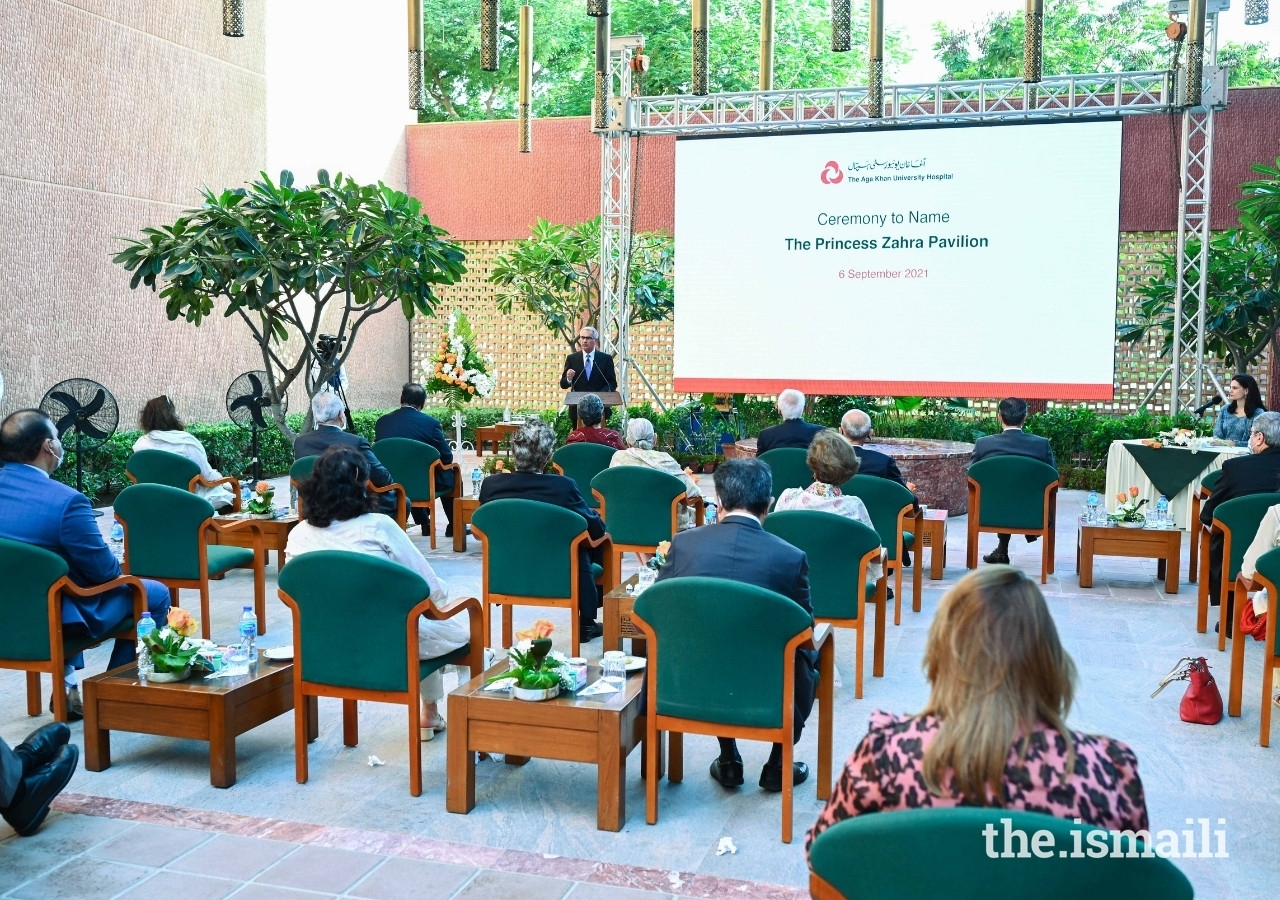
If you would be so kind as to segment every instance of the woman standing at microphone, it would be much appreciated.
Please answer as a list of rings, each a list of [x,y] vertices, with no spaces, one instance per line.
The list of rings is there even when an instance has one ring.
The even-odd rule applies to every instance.
[[[1248,445],[1252,421],[1258,415],[1266,410],[1262,403],[1258,383],[1252,376],[1242,373],[1234,375],[1228,386],[1227,395],[1228,403],[1218,412],[1213,431],[1213,437],[1233,441],[1236,446],[1243,447]]]

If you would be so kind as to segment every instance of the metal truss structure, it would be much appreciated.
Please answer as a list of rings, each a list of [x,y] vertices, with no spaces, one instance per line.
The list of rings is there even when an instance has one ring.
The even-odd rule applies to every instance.
[[[881,129],[969,123],[1029,122],[1182,112],[1181,171],[1177,238],[1179,278],[1174,315],[1178,324],[1171,365],[1144,402],[1149,402],[1171,376],[1171,412],[1202,401],[1204,366],[1204,317],[1209,237],[1214,112],[1226,105],[1226,72],[1213,66],[1217,38],[1206,40],[1204,106],[1186,108],[1179,70],[1053,76],[1034,84],[1010,79],[885,86],[883,118],[869,116],[869,90],[863,87],[647,97],[631,97],[631,61],[643,38],[613,38],[610,57],[610,81],[615,87],[607,127],[601,131],[601,322],[605,348],[623,354],[619,389],[630,402],[628,371],[635,367],[628,346],[632,139],[655,134],[695,135],[793,133],[824,130]],[[1216,14],[1211,14],[1208,33],[1216,35]],[[1189,253],[1189,238],[1198,241],[1198,253]]]

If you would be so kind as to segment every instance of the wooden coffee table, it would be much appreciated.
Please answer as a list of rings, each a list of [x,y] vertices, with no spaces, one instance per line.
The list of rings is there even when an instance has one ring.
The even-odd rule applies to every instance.
[[[483,457],[486,443],[492,443],[494,448],[494,455],[501,453],[503,441],[520,428],[520,423],[496,423],[491,426],[479,426],[476,430],[475,448],[478,457]]]
[[[622,638],[631,638],[631,654],[635,656],[647,656],[647,641],[642,632],[633,625],[631,618],[634,605],[634,594],[627,591],[628,586],[634,588],[638,581],[638,576],[634,574],[604,595],[603,610],[603,628],[602,645],[604,651],[622,650]]]
[[[1078,541],[1077,567],[1080,588],[1092,587],[1094,556],[1111,556],[1158,559],[1157,576],[1165,579],[1165,593],[1179,593],[1179,573],[1182,532],[1178,529],[1130,529],[1117,526],[1094,526],[1081,523]]]
[[[923,513],[923,517],[916,520],[916,526],[919,530],[919,539],[916,565],[921,565],[923,556],[922,552],[924,547],[930,547],[930,580],[941,580],[944,576],[946,553],[947,525],[948,510],[930,509]]]
[[[293,667],[291,663],[273,663],[264,659],[246,676],[208,680],[195,675],[184,682],[139,684],[136,665],[130,664],[82,681],[84,712],[84,749],[85,769],[98,772],[111,767],[110,730],[125,731],[207,741],[210,746],[210,783],[216,787],[231,787],[236,781],[235,737],[293,709]],[[308,698],[308,740],[318,737],[317,697]]]
[[[289,533],[299,520],[295,512],[286,516],[274,519],[266,519],[256,520],[263,538],[263,546],[268,551],[275,550],[277,554],[277,571],[283,570],[286,560],[286,549]],[[214,531],[210,538],[212,543],[251,548],[253,547],[253,534],[249,531],[238,531],[227,533],[221,533]],[[229,522],[243,520],[244,515],[227,517],[221,516],[215,517],[218,522]]]
[[[645,721],[641,701],[644,671],[631,673],[621,692],[584,698],[566,692],[551,700],[536,702],[518,700],[507,691],[487,692],[483,690],[486,680],[507,670],[509,664],[505,660],[453,691],[448,698],[448,747],[446,807],[449,812],[465,814],[475,807],[475,751],[506,754],[508,764],[523,765],[530,756],[595,764],[598,768],[597,829],[619,832],[625,820],[626,756],[645,739]],[[598,665],[589,666],[588,685],[602,674]]]
[[[468,497],[459,497],[454,499],[453,516],[453,552],[465,552],[467,548],[467,527],[470,523],[473,514],[479,505],[479,500]]]

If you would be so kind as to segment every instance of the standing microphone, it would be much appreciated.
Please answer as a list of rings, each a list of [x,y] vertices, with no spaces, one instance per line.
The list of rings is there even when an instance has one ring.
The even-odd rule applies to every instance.
[[[1214,406],[1221,404],[1223,401],[1222,397],[1218,396],[1214,396],[1194,411],[1197,416],[1203,416],[1207,410]]]

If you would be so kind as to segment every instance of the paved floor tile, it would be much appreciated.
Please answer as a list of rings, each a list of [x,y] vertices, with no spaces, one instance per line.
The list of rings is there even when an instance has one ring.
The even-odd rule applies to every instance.
[[[456,895],[457,900],[559,900],[567,895],[574,883],[546,877],[486,870],[481,872]]]
[[[208,833],[189,829],[143,824],[135,827],[124,833],[89,851],[89,855],[96,858],[147,866],[162,867],[210,838]]]
[[[273,863],[297,848],[296,844],[264,839],[254,839],[230,835],[217,835],[166,867],[171,870],[244,880],[252,879]]]
[[[357,885],[348,891],[348,896],[375,900],[445,900],[452,897],[477,871],[473,868],[408,859],[391,858],[376,869]]]
[[[180,898],[184,900],[221,900],[242,886],[242,882],[166,870],[162,870],[146,880],[134,886],[120,896],[120,900],[159,900],[163,898]]]
[[[337,898],[337,894],[304,891],[268,885],[250,883],[246,885],[239,891],[231,896],[236,900],[321,900],[321,898]]]
[[[565,900],[670,900],[671,895],[614,886],[585,883],[578,883],[573,889]]]
[[[340,893],[347,890],[378,863],[381,858],[372,854],[318,847],[304,846],[269,868],[255,879],[256,883],[316,891]]]
[[[110,898],[147,876],[150,870],[108,861],[79,857],[12,892],[9,896],[23,900],[96,900]]]
[[[50,850],[41,848],[33,844],[29,838],[14,837],[0,844],[0,895],[5,892],[54,868],[66,861],[66,857]]]

